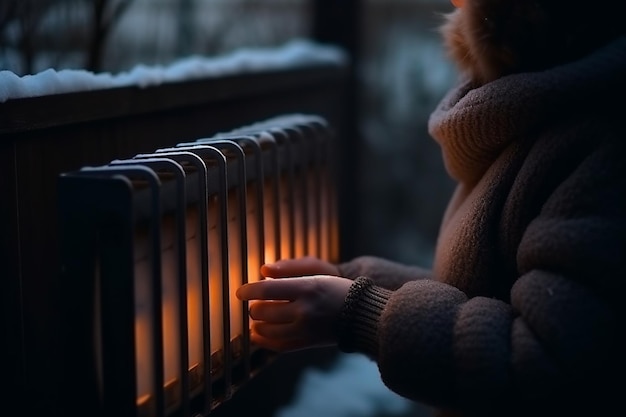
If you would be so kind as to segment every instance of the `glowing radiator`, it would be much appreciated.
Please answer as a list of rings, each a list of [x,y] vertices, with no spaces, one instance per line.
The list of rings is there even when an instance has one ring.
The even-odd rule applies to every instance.
[[[333,172],[333,132],[324,119],[313,115],[285,115],[205,138],[98,166],[62,174],[58,182],[62,254],[62,284],[65,309],[72,330],[65,335],[68,366],[66,378],[85,404],[107,416],[206,416],[273,358],[271,354],[250,344],[247,305],[233,295],[241,284],[259,279],[260,265],[282,258],[312,255],[336,262],[338,257],[338,230]]]

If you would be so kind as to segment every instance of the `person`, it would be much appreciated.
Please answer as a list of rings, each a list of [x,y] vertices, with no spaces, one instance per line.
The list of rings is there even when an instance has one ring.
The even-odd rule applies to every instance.
[[[620,409],[625,357],[623,296],[626,292],[626,124],[624,118],[626,95],[626,70],[625,1],[609,0],[596,5],[576,0],[454,0],[455,8],[442,27],[444,41],[461,73],[459,84],[446,94],[429,118],[429,132],[440,145],[447,172],[457,183],[441,222],[432,268],[422,268],[366,255],[334,264],[310,257],[282,260],[262,266],[261,273],[267,279],[239,287],[237,296],[251,302],[252,340],[259,345],[280,352],[334,344],[343,352],[364,354],[376,362],[384,384],[400,395],[432,406],[438,416],[610,416]]]

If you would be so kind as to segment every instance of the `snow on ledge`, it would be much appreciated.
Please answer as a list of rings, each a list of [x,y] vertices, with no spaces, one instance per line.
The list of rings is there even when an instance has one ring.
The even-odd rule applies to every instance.
[[[0,71],[0,103],[13,99],[59,94],[73,92],[97,90],[134,85],[142,88],[159,85],[165,83],[269,70],[295,68],[312,64],[328,64],[343,65],[347,58],[342,50],[335,47],[317,44],[307,40],[297,39],[277,48],[243,48],[222,56],[212,57],[193,56],[179,60],[167,66],[153,66],[139,65],[129,71],[117,74],[105,73],[95,73],[84,70],[59,70],[49,69],[33,75],[19,76],[10,71]]]

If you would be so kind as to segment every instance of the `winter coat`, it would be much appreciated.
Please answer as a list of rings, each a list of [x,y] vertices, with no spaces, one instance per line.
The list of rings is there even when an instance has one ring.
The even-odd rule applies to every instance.
[[[443,217],[431,271],[372,257],[361,257],[339,265],[341,275],[354,279],[339,325],[340,350],[365,353],[377,362],[384,384],[401,395],[436,407],[441,415],[530,416],[608,415],[601,410],[621,409],[625,347],[623,302],[626,285],[626,38],[622,38],[578,61],[540,72],[513,74],[476,88],[466,81],[448,93],[431,116],[428,129],[441,148],[447,171],[458,184]]]

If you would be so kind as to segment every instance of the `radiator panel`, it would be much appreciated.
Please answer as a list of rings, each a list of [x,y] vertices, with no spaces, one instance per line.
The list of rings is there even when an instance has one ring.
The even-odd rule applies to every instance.
[[[59,195],[61,212],[63,281],[67,290],[68,318],[76,328],[68,353],[84,360],[68,367],[69,380],[83,381],[76,386],[85,403],[106,415],[163,416],[208,415],[254,374],[270,364],[273,354],[250,344],[247,303],[239,301],[234,294],[239,285],[260,279],[260,265],[282,258],[311,255],[332,261],[338,261],[338,223],[332,175],[333,131],[321,117],[310,115],[285,115],[196,141],[178,144],[100,166],[62,174],[59,179]]]

